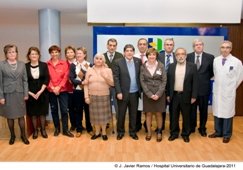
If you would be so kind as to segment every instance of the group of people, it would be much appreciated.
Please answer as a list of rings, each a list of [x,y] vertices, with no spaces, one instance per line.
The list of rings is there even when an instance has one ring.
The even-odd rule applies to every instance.
[[[243,79],[243,67],[240,60],[231,55],[232,45],[231,41],[223,41],[220,47],[220,56],[215,58],[210,54],[204,52],[204,42],[198,38],[193,41],[194,52],[187,54],[186,48],[178,48],[174,51],[175,42],[172,38],[164,39],[164,50],[161,54],[154,48],[148,48],[147,38],[139,38],[137,45],[139,52],[135,55],[135,47],[131,44],[124,45],[123,54],[116,51],[117,47],[117,40],[111,37],[107,42],[107,53],[97,53],[94,57],[93,64],[87,61],[87,50],[83,47],[75,49],[71,45],[65,48],[66,61],[61,59],[61,48],[53,44],[49,49],[50,59],[46,63],[40,61],[41,54],[37,47],[30,47],[26,55],[28,64],[18,60],[18,50],[17,46],[9,44],[4,47],[5,60],[0,62],[0,114],[7,118],[10,135],[9,145],[13,145],[15,141],[14,120],[18,118],[22,142],[29,145],[25,132],[25,113],[32,118],[33,130],[32,139],[38,138],[39,130],[43,138],[48,138],[46,130],[46,116],[50,108],[54,126],[54,136],[58,136],[62,130],[63,136],[74,137],[72,131],[76,130],[76,137],[80,137],[84,128],[90,134],[93,141],[101,136],[104,141],[108,140],[106,130],[113,117],[112,110],[113,105],[116,113],[117,131],[117,140],[121,140],[125,134],[125,121],[127,109],[129,116],[129,134],[132,139],[138,140],[137,132],[144,126],[147,133],[144,140],[150,141],[152,137],[152,123],[153,113],[156,117],[156,142],[162,142],[162,132],[165,128],[166,110],[168,104],[170,136],[167,140],[172,141],[179,137],[180,130],[179,123],[180,111],[182,115],[182,130],[181,135],[185,143],[190,141],[189,135],[195,132],[197,125],[197,106],[199,106],[200,121],[198,130],[201,136],[207,136],[206,127],[208,112],[208,100],[211,90],[210,80],[214,77],[213,100],[213,110],[215,126],[215,132],[209,135],[210,138],[223,137],[223,142],[228,143],[232,135],[233,117],[235,113],[235,104],[236,90]],[[141,122],[142,113],[145,113],[145,122]],[[85,128],[82,124],[84,110],[85,116]],[[70,118],[71,129],[67,127]],[[59,106],[61,114],[61,125],[59,115]]]

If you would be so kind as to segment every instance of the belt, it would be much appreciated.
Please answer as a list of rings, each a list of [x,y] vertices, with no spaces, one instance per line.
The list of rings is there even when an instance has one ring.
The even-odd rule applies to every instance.
[[[182,91],[174,91],[174,94],[182,94],[184,92]]]

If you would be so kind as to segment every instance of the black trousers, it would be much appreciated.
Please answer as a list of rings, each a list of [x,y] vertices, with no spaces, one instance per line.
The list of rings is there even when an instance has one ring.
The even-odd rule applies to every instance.
[[[124,134],[125,132],[125,122],[126,112],[128,108],[129,118],[129,134],[132,135],[136,134],[136,120],[137,116],[138,100],[139,95],[137,91],[136,93],[129,93],[129,96],[127,100],[117,100],[118,106],[118,111],[117,128],[117,133],[120,134]]]
[[[64,132],[68,131],[68,93],[66,92],[62,92],[58,95],[53,94],[55,93],[50,92],[49,95],[49,99],[51,110],[52,117],[55,128],[60,130],[59,112],[58,105],[60,105],[61,117],[63,133]]]
[[[190,125],[191,131],[194,131],[197,125],[197,106],[199,106],[199,115],[200,117],[199,131],[206,131],[206,125],[208,117],[208,100],[209,96],[207,95],[205,96],[198,96],[196,102],[192,104],[190,120]]]
[[[181,136],[189,136],[190,134],[190,114],[191,104],[184,101],[182,93],[174,93],[173,98],[171,102],[172,102],[171,120],[171,130],[170,132],[171,136],[175,136],[178,137],[179,135],[180,130],[179,126],[179,122],[180,112],[182,113],[182,131]]]
[[[86,104],[84,98],[84,91],[82,90],[74,90],[73,95],[73,107],[75,117],[77,132],[82,132],[83,128],[82,130],[83,111],[84,109],[85,113],[85,117],[86,129],[88,132],[92,131],[92,127],[90,122],[89,105]]]

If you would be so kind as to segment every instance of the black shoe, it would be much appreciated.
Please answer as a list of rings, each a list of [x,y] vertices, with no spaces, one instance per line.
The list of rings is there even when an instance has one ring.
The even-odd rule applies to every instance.
[[[214,133],[212,134],[211,134],[207,137],[212,138],[222,137],[222,135],[219,135],[215,133]]]
[[[135,140],[138,140],[139,139],[137,135],[135,134],[130,134],[130,137]]]
[[[117,140],[121,140],[124,136],[123,134],[118,134],[117,136]]]
[[[21,140],[22,140],[24,144],[29,145],[30,142],[28,140],[25,136],[21,136]]]
[[[72,126],[70,128],[71,133],[73,131],[75,131],[76,127]]]
[[[9,145],[13,145],[15,141],[16,136],[15,138],[15,136],[11,136],[10,140],[9,141]]]
[[[48,138],[48,136],[45,129],[41,129],[40,131],[43,138]]]
[[[107,129],[111,126],[110,125],[108,122],[106,125],[106,129]]]
[[[230,139],[231,138],[224,137],[223,139],[223,143],[229,143]]]
[[[34,130],[32,138],[35,139],[39,138],[38,137],[38,129],[37,129],[35,130]]]
[[[70,137],[74,137],[74,136],[71,132],[67,130],[68,131],[63,132],[63,135]]]
[[[55,129],[54,134],[54,136],[58,136],[60,132],[60,130],[59,129]]]
[[[172,141],[178,138],[177,136],[172,136],[172,135],[167,139],[170,141]]]
[[[184,136],[182,137],[184,141],[184,142],[189,143],[190,141],[189,137],[188,136]]]
[[[206,131],[204,130],[202,130],[198,129],[199,132],[202,137],[206,137],[207,135]]]
[[[100,135],[102,134],[97,134],[99,135],[93,135],[91,138],[91,140],[94,140],[102,136]]]
[[[108,139],[107,135],[102,135],[102,139],[105,141],[109,140]]]

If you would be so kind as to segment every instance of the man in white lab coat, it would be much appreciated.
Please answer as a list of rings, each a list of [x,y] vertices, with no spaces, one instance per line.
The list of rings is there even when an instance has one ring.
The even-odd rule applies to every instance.
[[[235,114],[235,108],[236,90],[238,86],[239,86],[243,79],[243,67],[241,61],[235,57],[231,55],[232,46],[232,42],[228,41],[223,41],[220,48],[221,55],[215,58],[213,66],[214,74],[214,81],[215,79],[213,90],[213,104],[214,124],[215,132],[208,137],[210,138],[223,137],[223,143],[228,143],[232,135],[233,118]]]

